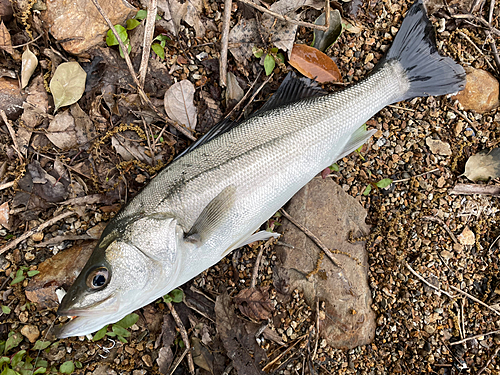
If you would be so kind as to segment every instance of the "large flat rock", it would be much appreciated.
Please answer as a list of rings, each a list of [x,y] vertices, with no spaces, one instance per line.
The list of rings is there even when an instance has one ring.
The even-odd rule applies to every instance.
[[[337,267],[325,256],[321,262],[318,272],[306,278],[316,267],[321,251],[306,235],[287,220],[283,220],[284,237],[280,240],[295,247],[277,246],[277,268],[275,274],[275,284],[280,292],[292,292],[295,288],[304,292],[304,299],[315,309],[316,298],[325,302],[326,308],[324,317],[320,313],[320,334],[332,347],[346,349],[370,343],[374,337],[376,325],[375,315],[370,306],[372,302],[367,276],[367,256],[364,242],[348,243],[348,235],[351,230],[355,236],[369,234],[369,226],[365,224],[366,212],[362,206],[330,179],[315,178],[293,197],[286,209],[291,216],[310,230],[329,248],[348,253],[351,257],[338,254],[334,255],[341,268]]]

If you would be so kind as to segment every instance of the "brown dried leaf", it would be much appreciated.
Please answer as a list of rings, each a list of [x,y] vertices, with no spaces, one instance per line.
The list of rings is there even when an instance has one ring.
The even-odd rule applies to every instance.
[[[47,128],[48,133],[46,134],[49,140],[57,147],[61,149],[67,149],[72,148],[78,145],[76,133],[75,128],[75,119],[71,116],[70,111],[66,111],[57,114],[54,118],[50,123],[48,129]]]
[[[83,69],[78,62],[65,62],[58,66],[50,82],[50,89],[54,99],[55,111],[57,111],[60,107],[70,105],[75,103],[80,99],[84,92],[87,74]]]
[[[9,218],[9,206],[8,202],[4,202],[1,206],[0,204],[0,225],[7,229],[10,229]]]
[[[21,112],[24,100],[24,97],[19,87],[18,81],[8,78],[4,77],[0,77],[0,109],[4,110],[8,118],[12,120],[17,119]]]
[[[271,317],[274,310],[274,306],[272,302],[269,298],[268,288],[248,288],[240,291],[238,295],[234,299],[235,303],[237,303],[242,314],[254,320],[265,320]]]
[[[342,82],[342,78],[339,69],[333,60],[325,54],[315,48],[302,44],[294,44],[289,63],[301,73],[307,77],[313,79],[320,83],[333,82]]]
[[[38,64],[38,60],[34,53],[30,51],[28,46],[24,52],[23,52],[22,56],[21,79],[21,85],[23,89],[28,85],[30,79]]]
[[[0,49],[2,49],[9,53],[9,54],[13,54],[14,51],[12,47],[10,34],[7,29],[3,21],[0,24]]]
[[[183,80],[176,83],[169,88],[165,94],[164,99],[164,104],[165,110],[170,119],[193,130],[195,129],[197,120],[197,109],[194,103],[195,86],[188,80]]]
[[[201,340],[196,337],[192,337],[191,342],[193,349],[193,360],[195,364],[199,367],[204,369],[212,374],[214,373],[213,364],[214,357],[210,351],[203,345],[202,346]]]

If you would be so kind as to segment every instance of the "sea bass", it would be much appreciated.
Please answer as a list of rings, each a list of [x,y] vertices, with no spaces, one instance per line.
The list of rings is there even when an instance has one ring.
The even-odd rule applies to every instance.
[[[92,255],[60,304],[58,315],[78,316],[58,329],[59,338],[89,334],[155,300],[191,279],[218,262],[232,250],[256,240],[266,239],[274,234],[264,231],[253,234],[269,218],[318,173],[365,143],[376,130],[364,130],[363,124],[384,107],[392,103],[419,96],[442,95],[460,91],[465,86],[465,71],[450,58],[439,56],[434,41],[434,33],[422,1],[418,0],[408,12],[390,50],[366,79],[340,92],[308,98],[259,112],[245,121],[213,137],[204,137],[201,142],[166,167],[110,221]],[[277,97],[293,96],[305,88],[291,79]]]

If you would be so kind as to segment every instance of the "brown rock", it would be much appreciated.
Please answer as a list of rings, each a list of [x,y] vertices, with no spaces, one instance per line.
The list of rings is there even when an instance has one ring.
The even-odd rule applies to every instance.
[[[12,79],[4,77],[0,77],[0,109],[4,111],[8,117],[12,120],[17,119],[21,112],[24,100],[24,95],[22,94],[17,80]]]
[[[72,1],[62,0],[46,0],[47,10],[42,13],[43,20],[47,23],[49,30],[56,40],[69,40],[61,44],[66,51],[73,54],[80,54],[103,42],[109,27],[104,20],[91,1],[83,0],[76,0]],[[113,24],[123,24],[127,19],[132,17],[136,9],[124,0],[100,0],[99,3]]]
[[[315,178],[292,198],[287,209],[290,215],[303,224],[319,238],[329,248],[345,252],[360,261],[360,266],[356,260],[344,255],[333,255],[342,268],[335,267],[326,256],[321,262],[318,272],[308,278],[304,277],[315,269],[321,252],[314,243],[292,224],[285,220],[283,225],[284,237],[282,241],[295,247],[294,249],[281,246],[276,247],[278,256],[275,277],[275,284],[279,292],[292,292],[295,288],[303,291],[306,302],[313,306],[316,298],[326,302],[326,310],[325,319],[321,321],[320,333],[330,345],[336,348],[352,348],[370,343],[374,336],[376,326],[374,313],[371,309],[371,296],[367,279],[367,256],[363,242],[350,244],[347,240],[350,230],[356,235],[368,234],[369,228],[365,223],[366,212],[355,199],[344,192],[342,188],[329,179],[325,180]]]
[[[41,272],[31,279],[26,290],[26,296],[30,301],[38,304],[40,308],[52,308],[58,306],[58,299],[54,291],[62,286],[66,291],[74,281],[90,256],[97,242],[92,240],[84,242],[59,253],[53,257],[41,263],[37,269]]]
[[[480,69],[476,69],[469,67],[464,68],[467,72],[465,89],[451,98],[458,100],[465,110],[473,110],[479,113],[483,113],[488,112],[495,108],[499,105],[499,82],[488,72]]]
[[[24,325],[21,330],[21,334],[27,338],[31,343],[33,343],[38,339],[40,335],[40,331],[39,330],[36,326],[30,325]]]
[[[451,155],[451,148],[449,144],[445,142],[443,142],[439,140],[435,140],[429,137],[427,138],[426,139],[426,144],[429,148],[433,154],[437,154],[447,156]]]

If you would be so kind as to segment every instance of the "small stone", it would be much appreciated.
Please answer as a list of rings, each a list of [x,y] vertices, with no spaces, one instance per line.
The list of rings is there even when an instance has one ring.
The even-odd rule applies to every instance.
[[[454,255],[450,252],[446,250],[444,250],[440,253],[443,258],[447,260],[451,259],[453,256]]]
[[[466,67],[465,69],[467,74],[466,79],[466,84],[464,90],[463,90],[451,98],[458,100],[465,110],[473,110],[479,113],[483,113],[488,112],[497,107],[499,103],[499,82],[488,72],[481,69],[475,69],[471,67]]]
[[[435,331],[436,330],[434,326],[430,325],[426,325],[424,328],[425,331],[430,334],[433,334]]]
[[[462,233],[457,237],[457,238],[461,245],[466,246],[471,246],[475,244],[475,236],[468,226],[466,226]]]
[[[38,242],[42,241],[44,237],[44,233],[42,232],[38,232],[34,234],[30,237],[34,240],[32,241]]]
[[[153,364],[151,356],[148,354],[146,354],[142,356],[142,359],[146,366],[151,367],[153,366]]]
[[[437,154],[446,156],[450,156],[451,154],[451,148],[449,144],[445,142],[443,142],[439,140],[435,140],[429,137],[427,138],[426,139],[426,143],[429,148],[433,154]]]
[[[27,338],[30,342],[30,343],[34,343],[39,337],[40,333],[39,329],[35,326],[31,325],[25,325],[21,330],[21,334]]]

